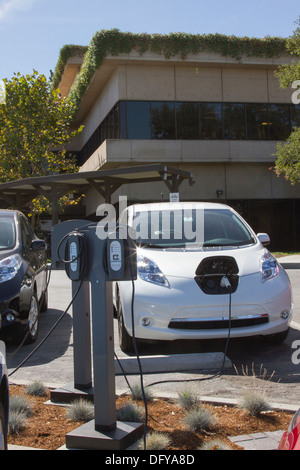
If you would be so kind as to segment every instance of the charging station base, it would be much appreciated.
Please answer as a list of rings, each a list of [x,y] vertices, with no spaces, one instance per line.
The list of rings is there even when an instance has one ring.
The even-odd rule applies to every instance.
[[[124,450],[134,443],[143,435],[144,425],[140,423],[124,422],[117,421],[115,430],[109,431],[97,431],[95,428],[95,420],[92,420],[67,434],[66,437],[66,448],[70,450]]]
[[[51,402],[57,404],[70,403],[76,400],[80,399],[84,399],[88,401],[93,401],[94,397],[94,390],[93,386],[87,387],[73,386],[75,384],[71,383],[59,388],[51,390],[50,395]]]

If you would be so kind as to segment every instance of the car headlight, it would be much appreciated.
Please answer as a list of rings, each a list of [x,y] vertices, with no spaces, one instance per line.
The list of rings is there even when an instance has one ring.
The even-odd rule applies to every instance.
[[[264,282],[271,279],[276,277],[279,273],[279,267],[276,259],[267,249],[261,259],[261,266],[262,282]]]
[[[170,287],[167,279],[161,271],[154,261],[143,255],[138,255],[137,260],[137,269],[139,276],[142,280],[163,286]]]
[[[21,265],[22,261],[21,257],[17,254],[8,257],[0,261],[0,283],[7,281],[13,278],[17,273]]]

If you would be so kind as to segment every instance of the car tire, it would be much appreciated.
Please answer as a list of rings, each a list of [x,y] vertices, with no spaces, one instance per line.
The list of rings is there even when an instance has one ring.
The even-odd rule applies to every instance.
[[[122,351],[125,352],[131,352],[133,349],[133,343],[132,338],[127,331],[125,326],[124,321],[122,306],[119,294],[119,292],[118,291],[117,304],[117,313],[118,329],[119,345]]]
[[[0,403],[0,450],[7,450],[7,438],[6,421],[5,412],[2,403]]]
[[[28,313],[28,321],[25,330],[26,340],[26,344],[31,344],[35,342],[37,338],[39,330],[40,311],[39,304],[36,292],[33,292],[30,305],[30,309]]]

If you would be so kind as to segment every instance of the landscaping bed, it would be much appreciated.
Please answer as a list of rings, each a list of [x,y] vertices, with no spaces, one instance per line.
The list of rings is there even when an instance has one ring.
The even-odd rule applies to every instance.
[[[208,404],[201,405],[210,411],[214,417],[215,424],[209,431],[195,432],[190,431],[184,421],[185,412],[175,400],[155,398],[148,405],[148,431],[157,431],[168,435],[171,440],[168,450],[196,450],[206,442],[216,439],[220,439],[234,450],[241,450],[242,448],[230,442],[228,438],[239,435],[260,432],[283,430],[287,429],[292,417],[291,413],[280,411],[270,411],[262,413],[257,417],[250,415],[247,411],[237,407],[223,406],[215,406]],[[32,405],[32,416],[28,418],[25,429],[16,434],[9,434],[8,443],[10,444],[48,450],[56,450],[65,444],[65,435],[84,423],[68,419],[66,407],[54,405],[45,403],[50,399],[50,392],[48,389],[45,397],[26,396]],[[22,386],[10,385],[10,395],[24,395],[26,389]],[[131,396],[122,396],[117,399],[117,408],[132,400]],[[138,403],[143,408],[143,401]]]

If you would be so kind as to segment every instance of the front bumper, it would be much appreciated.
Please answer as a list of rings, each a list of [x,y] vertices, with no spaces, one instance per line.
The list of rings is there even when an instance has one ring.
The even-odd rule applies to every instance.
[[[291,286],[285,271],[281,270],[279,276],[262,284],[260,273],[240,277],[237,291],[231,295],[231,306],[229,295],[210,295],[203,293],[194,280],[174,277],[169,276],[170,288],[155,285],[138,279],[135,283],[134,316],[135,320],[135,336],[140,339],[157,340],[208,339],[228,338],[229,316],[231,320],[231,337],[244,337],[262,335],[270,335],[286,331],[291,320],[292,308]],[[123,282],[119,284],[120,294],[124,315],[125,328],[132,336],[131,308],[132,292],[131,282]]]

